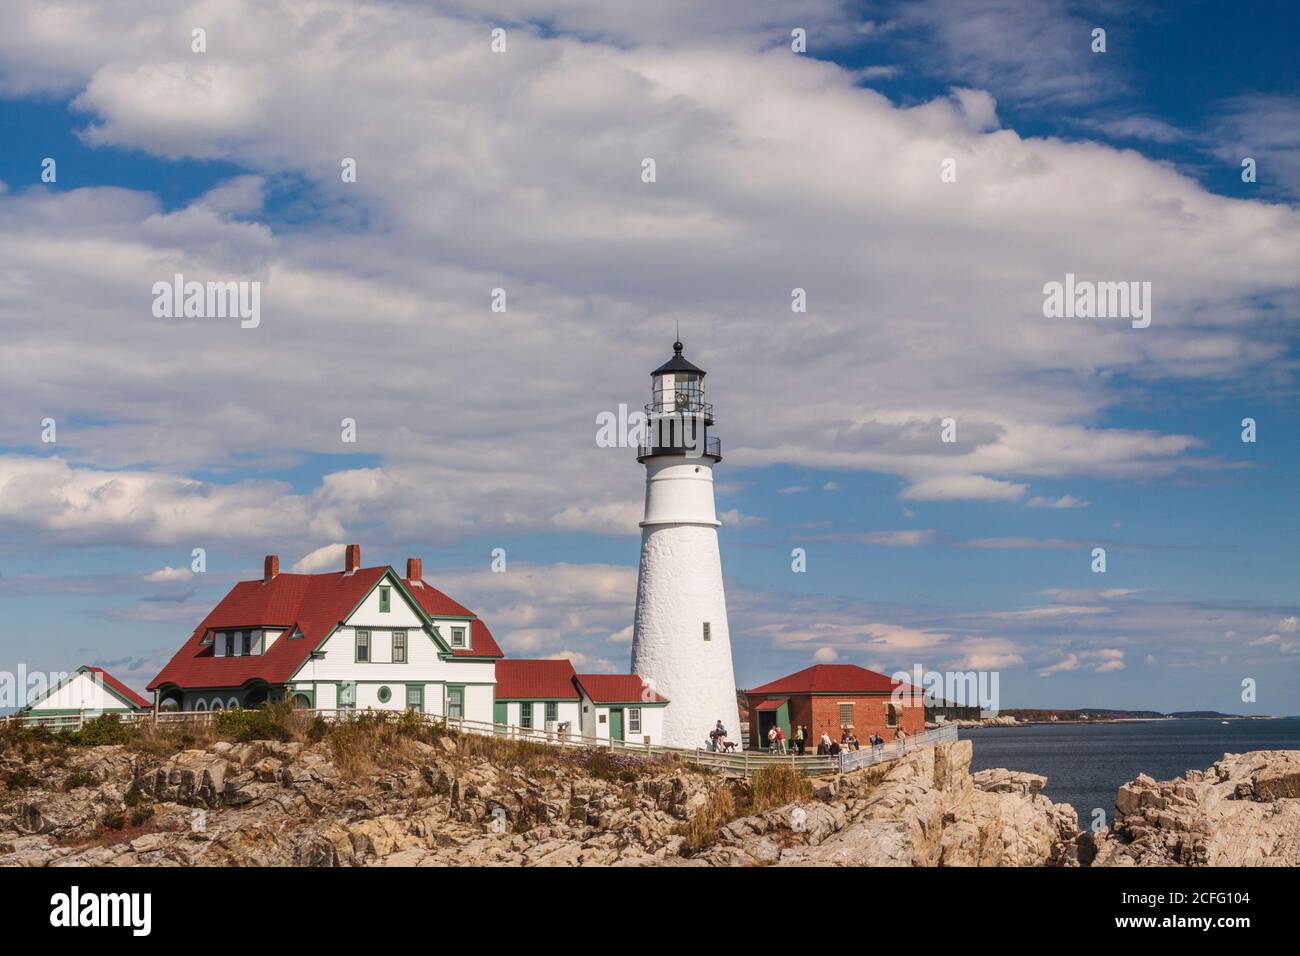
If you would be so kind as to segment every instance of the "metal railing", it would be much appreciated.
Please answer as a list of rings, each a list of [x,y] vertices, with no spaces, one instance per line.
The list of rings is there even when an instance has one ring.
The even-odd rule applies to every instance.
[[[637,448],[637,458],[654,455],[670,455],[679,454],[689,458],[696,458],[706,455],[718,458],[722,457],[720,436],[707,436],[702,444],[695,442],[689,445],[677,444],[658,444],[650,442],[639,442]]]
[[[670,746],[651,742],[593,737],[555,728],[528,728],[439,715],[420,714],[421,721],[463,733],[536,744],[583,749],[602,749],[632,755],[671,758],[733,776],[749,777],[766,767],[787,766],[804,776],[821,776],[850,772],[894,760],[918,748],[957,740],[957,727],[945,726],[876,748],[867,747],[856,751],[847,750],[835,756],[744,750],[724,752]],[[100,716],[101,712],[85,711],[78,714],[63,715],[15,714],[0,719],[0,724],[19,722],[24,726],[39,726],[61,731],[79,731],[88,721]],[[193,711],[131,712],[117,714],[124,724],[148,722],[158,724],[211,723],[222,711]],[[398,716],[402,711],[346,708],[337,709],[303,709],[326,720],[348,720],[380,714]]]
[[[840,756],[842,772],[850,772],[888,761],[898,759],[907,753],[916,749],[940,743],[955,742],[958,738],[956,725],[951,725],[938,728],[885,744],[875,748],[868,746],[858,750],[843,751]]]
[[[713,404],[703,401],[699,396],[688,394],[684,397],[676,397],[653,401],[644,405],[645,416],[652,419],[658,417],[676,415],[697,415],[712,420],[713,416]]]

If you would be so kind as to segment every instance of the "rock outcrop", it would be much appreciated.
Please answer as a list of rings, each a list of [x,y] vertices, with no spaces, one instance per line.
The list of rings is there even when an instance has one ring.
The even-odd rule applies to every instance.
[[[969,772],[971,744],[960,742],[919,749],[894,763],[815,783],[814,798],[725,822],[710,845],[686,857],[686,821],[713,804],[722,789],[746,799],[744,784],[671,763],[589,769],[580,758],[504,767],[481,755],[459,752],[454,737],[430,743],[410,739],[392,768],[345,776],[324,743],[219,743],[155,758],[113,747],[69,748],[37,765],[0,758],[0,775],[22,769],[29,776],[0,790],[0,865],[155,865],[453,866],[466,865],[758,865],[1037,866],[1075,863],[1078,834],[1074,811],[1042,797],[1043,777],[1006,771]]]
[[[1183,778],[1158,782],[1145,774],[1119,788],[1116,799],[1116,817],[1112,828],[1097,837],[1095,866],[1300,866],[1300,751],[1258,751],[1240,755],[1227,754],[1206,771],[1189,771]]]
[[[826,785],[830,791],[827,802],[797,805],[738,820],[724,828],[720,844],[703,855],[709,863],[771,863],[784,866],[1006,866],[1076,865],[1080,835],[1075,811],[1066,804],[1054,804],[1039,793],[1046,782],[1044,777],[1001,770],[970,774],[971,742],[961,741],[917,750],[877,773],[849,774]],[[801,812],[797,826],[791,825],[796,806]]]

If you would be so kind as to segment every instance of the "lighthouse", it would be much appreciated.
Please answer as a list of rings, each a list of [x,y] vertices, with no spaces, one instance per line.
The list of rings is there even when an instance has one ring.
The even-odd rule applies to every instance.
[[[638,460],[646,469],[646,491],[631,660],[632,672],[641,676],[648,688],[670,700],[664,715],[663,738],[666,744],[687,747],[707,747],[709,732],[721,719],[731,740],[739,745],[741,738],[719,546],[713,488],[713,468],[722,460],[720,439],[710,433],[714,423],[713,406],[705,400],[704,371],[684,358],[682,342],[676,341],[672,358],[652,372],[651,402],[646,405],[646,435],[638,450]]]

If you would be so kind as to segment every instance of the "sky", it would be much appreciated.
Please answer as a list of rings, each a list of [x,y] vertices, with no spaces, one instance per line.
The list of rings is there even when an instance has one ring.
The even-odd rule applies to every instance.
[[[1300,87],[1292,50],[1300,13],[1285,1],[1238,10],[1216,3],[839,2],[494,0],[416,4],[334,0],[76,3],[0,3],[0,376],[0,671],[65,671],[95,663],[141,690],[234,581],[260,576],[262,555],[277,553],[285,570],[334,570],[355,541],[367,566],[423,557],[426,579],[482,615],[510,656],[570,657],[580,672],[628,668],[644,475],[632,449],[599,447],[597,416],[648,401],[650,371],[669,357],[678,326],[689,359],[706,369],[725,457],[715,473],[737,683],[751,687],[815,663],[998,673],[1001,705],[1300,714],[1296,342],[1300,303]],[[1150,283],[1151,322],[1044,315],[1044,286],[1079,281]],[[154,283],[187,280],[260,282],[259,319],[156,316]]]

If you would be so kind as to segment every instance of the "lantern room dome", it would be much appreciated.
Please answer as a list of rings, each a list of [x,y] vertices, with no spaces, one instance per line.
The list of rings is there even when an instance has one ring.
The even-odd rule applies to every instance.
[[[653,375],[659,375],[672,372],[686,372],[704,376],[707,372],[685,359],[682,353],[684,347],[682,342],[676,341],[673,345],[674,353],[673,357],[651,373]]]

